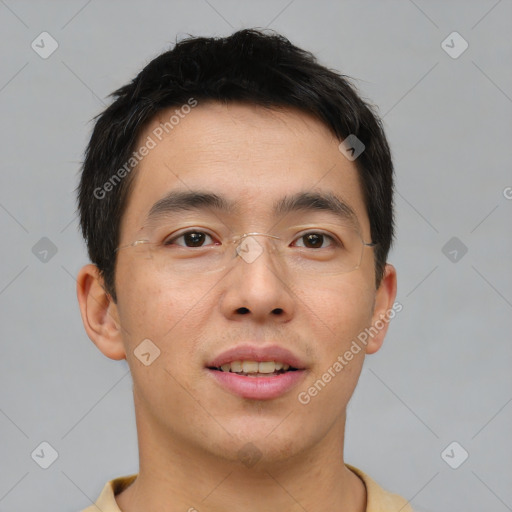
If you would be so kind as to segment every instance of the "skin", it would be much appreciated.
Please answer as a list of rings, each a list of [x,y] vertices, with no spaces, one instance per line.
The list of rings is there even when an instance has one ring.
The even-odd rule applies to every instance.
[[[126,358],[132,374],[140,459],[139,476],[131,486],[115,497],[123,512],[196,510],[214,512],[240,508],[247,512],[266,510],[322,512],[326,510],[365,511],[366,491],[363,482],[344,465],[343,455],[346,409],[359,377],[365,356],[380,349],[386,332],[385,326],[307,406],[298,402],[297,394],[313,384],[342,355],[361,331],[375,323],[393,306],[396,293],[396,272],[392,265],[386,265],[384,278],[376,290],[373,249],[365,249],[361,266],[348,274],[293,280],[283,278],[270,254],[265,253],[251,264],[238,261],[227,273],[211,276],[169,278],[156,271],[149,261],[132,248],[119,251],[116,270],[117,304],[105,293],[96,266],[87,264],[79,273],[77,291],[83,322],[88,335],[105,356],[116,360]],[[236,233],[268,232],[277,220],[271,215],[273,202],[287,194],[314,189],[334,193],[354,209],[365,241],[370,241],[370,226],[355,165],[339,153],[338,142],[321,122],[295,109],[268,110],[253,105],[206,103],[197,105],[139,164],[131,196],[121,222],[121,246],[139,239],[143,220],[153,203],[172,190],[205,189],[241,202],[238,216],[222,215],[215,216]],[[229,393],[215,383],[203,366],[215,355],[243,341],[264,345],[275,344],[288,348],[308,364],[305,377],[297,388],[274,400],[247,400]],[[138,344],[149,337],[162,353],[150,366],[144,366],[133,354]],[[244,466],[238,452],[250,441],[262,456],[253,467]],[[165,112],[141,134],[141,143],[168,116]]]

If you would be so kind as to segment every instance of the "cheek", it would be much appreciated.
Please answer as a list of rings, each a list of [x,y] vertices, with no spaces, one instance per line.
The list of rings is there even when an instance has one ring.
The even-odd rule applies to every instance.
[[[339,280],[337,284],[327,284],[316,288],[311,292],[303,295],[302,300],[308,306],[304,308],[311,334],[315,339],[315,363],[307,388],[300,390],[304,393],[299,398],[301,405],[308,401],[307,407],[312,413],[316,408],[318,414],[323,414],[327,422],[336,420],[340,414],[343,414],[356,386],[363,365],[365,351],[363,347],[354,342],[362,331],[370,325],[373,306],[374,290],[355,275]]]
[[[372,314],[375,292],[361,273],[346,277],[340,278],[331,282],[318,283],[307,290],[297,290],[297,294],[300,298],[301,309],[313,329],[310,333],[317,334],[322,340],[322,352],[331,354],[345,349],[358,334],[370,325]]]
[[[148,376],[147,368],[142,367],[133,352],[145,338],[151,340],[160,352],[151,367],[159,368],[159,379],[169,381],[169,373],[173,375],[181,382],[187,381],[194,372],[202,370],[200,365],[195,366],[201,345],[210,333],[212,323],[209,318],[215,310],[215,294],[207,291],[211,288],[211,282],[208,287],[190,284],[184,281],[178,283],[150,273],[134,272],[122,283],[118,293],[120,318],[123,329],[123,338],[129,366],[135,371],[134,380],[138,380],[139,375],[143,380],[138,383],[145,387],[152,386],[155,375]],[[171,378],[166,387],[174,382]]]
[[[194,311],[200,304],[204,292],[183,282],[177,283],[150,270],[142,268],[128,272],[124,272],[120,269],[116,283],[119,301],[118,306],[121,320],[124,331],[123,336],[136,343],[139,337],[165,341],[184,319],[190,315],[194,315]]]
[[[309,331],[314,338],[315,348],[315,363],[311,369],[311,374],[297,395],[298,407],[302,414],[304,432],[309,429],[317,435],[324,434],[346,413],[346,409],[357,383],[364,360],[364,348],[351,348],[353,342],[371,319],[372,297],[361,285],[345,282],[343,286],[326,286],[314,293],[309,294],[309,309],[307,320]],[[323,418],[321,433],[313,420],[319,417]]]
[[[139,397],[141,405],[148,413],[157,417],[164,415],[174,415],[190,406],[190,394],[185,392],[182,385],[188,381],[195,370],[191,368],[198,340],[205,337],[200,330],[205,321],[205,315],[213,309],[204,290],[199,290],[153,277],[143,273],[132,272],[128,279],[122,282],[118,290],[120,318],[123,330],[123,339],[136,393]],[[157,348],[158,355],[147,367],[137,356],[139,346],[148,346],[140,344],[148,338]],[[167,411],[159,410],[164,403]],[[170,396],[174,397],[169,401]]]

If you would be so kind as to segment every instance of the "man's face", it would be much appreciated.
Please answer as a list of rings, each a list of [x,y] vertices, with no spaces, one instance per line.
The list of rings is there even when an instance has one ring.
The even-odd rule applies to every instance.
[[[178,260],[179,266],[162,265],[150,247],[142,245],[119,250],[116,269],[117,317],[122,327],[122,340],[132,374],[139,430],[178,445],[235,461],[246,443],[252,442],[267,460],[286,459],[320,442],[325,436],[339,436],[343,430],[346,407],[355,387],[364,358],[363,349],[306,405],[297,400],[299,393],[307,390],[347,351],[359,333],[372,324],[376,294],[373,249],[365,247],[360,266],[351,272],[333,275],[300,271],[300,266],[290,269],[273,250],[273,238],[255,236],[263,251],[252,263],[237,257],[221,272],[202,273],[200,257],[190,266]],[[215,245],[225,235],[277,232],[282,227],[329,225],[340,220],[333,212],[309,209],[276,214],[273,206],[285,197],[307,192],[334,195],[353,210],[364,241],[371,241],[369,223],[355,165],[340,153],[337,141],[322,123],[303,113],[291,110],[269,111],[253,105],[206,103],[197,105],[159,142],[151,132],[169,117],[167,112],[153,121],[140,139],[141,146],[150,134],[158,143],[139,164],[121,228],[121,247],[143,238],[162,242],[172,232],[192,227],[209,235],[201,243]],[[218,355],[241,344],[264,349],[271,345],[287,349],[300,361],[302,369],[289,388],[261,398],[225,387],[208,366]],[[171,192],[213,193],[236,205],[232,212],[206,207],[165,214],[146,226],[145,219],[152,206]],[[133,354],[141,342],[149,338],[161,353],[151,364],[146,366]]]

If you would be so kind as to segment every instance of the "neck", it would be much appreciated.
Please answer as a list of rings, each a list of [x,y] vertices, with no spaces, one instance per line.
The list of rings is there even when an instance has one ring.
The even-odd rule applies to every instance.
[[[366,492],[363,482],[344,465],[343,454],[345,417],[339,418],[326,435],[314,445],[297,451],[289,440],[283,438],[281,457],[264,455],[253,465],[221,457],[202,447],[159,427],[137,414],[137,424],[140,464],[138,477],[131,486],[115,497],[122,512],[141,512],[145,510],[158,510],[162,512],[194,511],[209,512],[220,512],[229,509],[243,508],[244,512],[258,512],[262,510],[324,512],[328,510],[344,510],[352,512],[364,512],[366,508]]]

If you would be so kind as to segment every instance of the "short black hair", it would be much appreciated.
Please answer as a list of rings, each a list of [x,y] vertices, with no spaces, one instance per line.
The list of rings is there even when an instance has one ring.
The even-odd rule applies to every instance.
[[[350,135],[355,135],[366,147],[355,161],[369,219],[372,241],[378,244],[375,248],[375,269],[376,287],[380,284],[394,232],[393,207],[393,166],[390,151],[380,119],[371,105],[360,97],[350,78],[320,65],[311,53],[295,46],[285,37],[275,32],[245,29],[223,38],[190,37],[176,43],[172,49],[163,53],[150,62],[132,81],[110,95],[116,99],[98,116],[87,148],[77,191],[81,229],[87,244],[89,257],[98,268],[107,292],[117,302],[115,286],[115,264],[122,216],[131,190],[136,162],[133,156],[138,138],[148,124],[161,110],[188,104],[193,97],[194,101],[212,100],[224,103],[243,102],[270,108],[295,108],[314,116],[325,124],[340,142]]]

